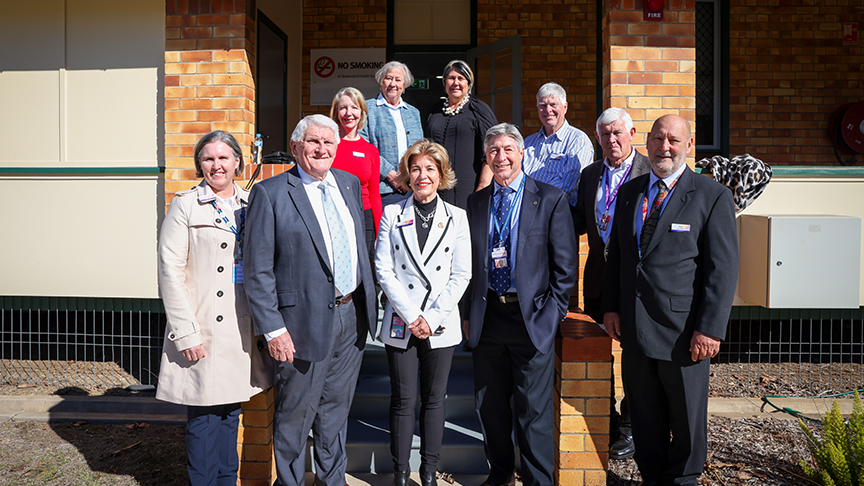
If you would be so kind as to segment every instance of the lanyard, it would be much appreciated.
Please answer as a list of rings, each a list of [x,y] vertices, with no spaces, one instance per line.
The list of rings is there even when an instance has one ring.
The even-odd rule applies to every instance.
[[[658,200],[654,206],[652,204],[651,213],[658,207],[662,207],[663,202],[665,199],[672,191],[677,184],[679,179],[676,179],[669,185],[662,199]],[[647,209],[648,205],[648,195],[650,192],[650,186],[646,190],[645,194],[643,198],[642,209],[642,218],[643,224],[646,220],[650,216]]]
[[[513,202],[510,207],[506,216],[505,220],[507,223],[506,228],[509,232],[510,224],[510,220],[515,206],[522,192],[524,185],[524,177],[514,197]],[[495,229],[499,236],[498,246],[500,246],[505,239],[502,233],[501,227],[496,216],[493,214],[493,221]],[[506,197],[503,193],[500,197],[502,198]],[[500,205],[502,201],[499,200]]]
[[[613,191],[611,187],[612,179],[609,168],[605,168],[603,181],[605,204],[605,212],[608,212],[611,205],[615,200],[619,189],[628,179],[629,174],[634,164],[635,163],[631,163],[624,173],[623,177]]]
[[[241,237],[241,231],[239,231],[231,221],[227,214],[222,210],[218,203],[216,199],[212,199],[211,203],[225,223],[229,226],[230,230],[234,233],[238,242],[240,241]],[[241,203],[240,226],[242,231],[243,225],[245,221],[245,205]]]

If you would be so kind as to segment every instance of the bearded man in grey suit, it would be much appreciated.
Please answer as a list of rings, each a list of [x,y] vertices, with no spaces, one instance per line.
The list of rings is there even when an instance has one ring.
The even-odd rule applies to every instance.
[[[603,293],[604,324],[610,337],[621,341],[624,389],[629,400],[636,461],[645,485],[696,485],[707,456],[707,409],[710,358],[716,355],[725,333],[737,282],[738,258],[737,234],[732,193],[724,186],[689,169],[684,162],[694,143],[689,123],[678,115],[664,115],[656,120],[646,140],[652,171],[625,184],[620,190],[609,246]]]
[[[339,139],[336,123],[321,115],[311,115],[301,120],[291,136],[291,150],[298,164],[290,171],[255,184],[250,196],[243,249],[245,284],[256,332],[267,337],[270,354],[276,361],[276,405],[274,415],[274,447],[278,485],[304,485],[306,441],[311,428],[314,438],[317,485],[344,486],[347,461],[345,446],[348,413],[352,402],[367,332],[375,334],[376,318],[374,283],[366,243],[360,184],[358,178],[348,173],[331,168]]]
[[[603,322],[602,302],[601,298],[606,264],[606,250],[616,210],[617,195],[624,183],[649,172],[651,168],[648,159],[633,148],[632,143],[636,130],[628,111],[613,106],[602,113],[596,123],[595,135],[602,148],[604,157],[594,162],[583,170],[577,193],[577,202],[573,210],[574,229],[577,235],[588,233],[589,250],[583,275],[584,312],[599,324]],[[628,403],[625,395],[620,404],[620,417],[614,406],[615,399],[613,391],[610,430],[617,431],[617,435],[609,447],[609,459],[622,460],[633,456],[634,451]]]

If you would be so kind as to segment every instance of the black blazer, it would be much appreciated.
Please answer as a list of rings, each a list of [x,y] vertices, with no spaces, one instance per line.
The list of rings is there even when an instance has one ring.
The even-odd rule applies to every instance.
[[[259,182],[252,188],[247,214],[243,252],[245,285],[257,335],[286,327],[296,347],[295,358],[314,362],[326,359],[335,333],[335,285],[322,232],[296,167],[290,171]],[[366,243],[361,191],[358,178],[341,170],[331,169],[354,221],[361,283],[353,293],[358,325],[358,345],[363,349],[366,331],[374,337],[377,325],[374,283]]]
[[[725,186],[685,168],[661,215],[653,237],[640,261],[635,230],[635,217],[641,217],[641,205],[649,180],[649,173],[634,179],[621,187],[610,237],[602,300],[604,312],[616,312],[620,314],[622,348],[629,352],[640,352],[652,359],[692,363],[689,347],[694,330],[724,340],[737,281],[738,267],[737,232],[732,194]]]
[[[559,189],[526,176],[521,205],[518,236],[516,274],[511,276],[519,299],[520,310],[533,345],[543,354],[551,351],[560,321],[567,315],[569,300],[578,279],[578,249],[573,230],[567,195]],[[488,287],[489,239],[489,219],[494,183],[468,197],[467,211],[472,243],[472,280],[466,293],[468,306],[461,315],[470,317],[468,344],[474,348],[479,341],[483,325]]]
[[[577,193],[577,204],[573,209],[574,226],[577,236],[587,232],[589,246],[589,250],[583,273],[583,296],[588,299],[597,299],[601,298],[606,264],[605,245],[599,233],[596,216],[596,195],[606,167],[602,158],[584,169],[581,176]],[[636,151],[628,180],[632,180],[639,176],[650,172],[651,168],[648,158],[632,148]]]

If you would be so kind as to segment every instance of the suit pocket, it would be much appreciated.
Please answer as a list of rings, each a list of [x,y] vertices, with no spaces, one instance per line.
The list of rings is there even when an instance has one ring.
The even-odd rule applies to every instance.
[[[693,297],[691,296],[676,296],[670,298],[670,309],[674,312],[686,312],[690,311],[692,303]]]
[[[277,291],[277,295],[278,305],[279,308],[296,306],[299,299],[298,292],[296,291]]]

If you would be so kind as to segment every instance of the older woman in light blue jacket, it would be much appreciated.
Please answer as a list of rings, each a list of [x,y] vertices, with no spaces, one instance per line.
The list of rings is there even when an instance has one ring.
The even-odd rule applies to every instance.
[[[409,463],[415,420],[414,412],[418,386],[418,368],[420,373],[421,421],[420,471],[421,486],[437,486],[436,472],[443,437],[445,416],[444,400],[454,349],[461,341],[461,321],[458,304],[470,280],[471,258],[470,232],[465,211],[442,201],[437,190],[452,187],[455,181],[446,150],[440,144],[424,139],[412,144],[400,161],[400,180],[413,191],[413,197],[384,208],[376,249],[375,266],[380,284],[387,297],[380,338],[386,345],[391,385],[390,420],[391,448],[394,464],[394,486],[408,485]]]
[[[381,87],[381,92],[377,98],[366,100],[368,111],[366,126],[360,131],[360,135],[377,148],[380,155],[380,193],[383,206],[404,200],[407,189],[399,181],[399,161],[409,146],[423,137],[423,133],[419,110],[403,101],[402,95],[407,87],[414,83],[413,76],[406,65],[397,61],[387,62],[374,76]]]

